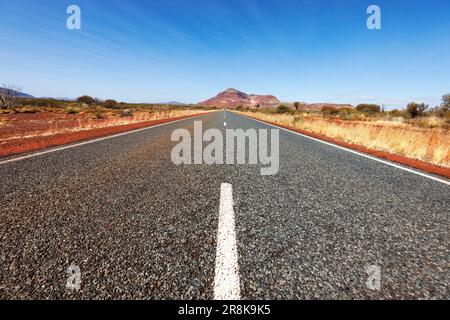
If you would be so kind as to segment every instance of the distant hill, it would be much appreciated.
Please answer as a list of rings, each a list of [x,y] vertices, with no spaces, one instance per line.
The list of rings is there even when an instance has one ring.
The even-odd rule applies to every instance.
[[[160,104],[163,104],[176,106],[180,106],[185,105],[187,104],[181,102],[175,101],[171,101],[162,103]]]
[[[258,105],[262,109],[277,108],[280,104],[284,104],[293,109],[295,108],[293,103],[282,102],[273,95],[264,95],[248,94],[238,90],[230,88],[207,100],[198,104],[209,106],[214,106],[222,108],[226,107],[227,108],[234,109],[240,106],[247,107],[254,107]],[[353,108],[353,106],[349,104],[318,103],[303,103],[305,102],[299,104],[299,110],[314,111],[320,111],[324,106],[338,108]]]
[[[14,90],[7,89],[2,87],[0,87],[0,93],[3,94],[7,94],[10,96],[22,98],[34,98],[34,96],[30,95],[29,94]]]
[[[73,98],[63,97],[56,98],[52,97],[40,97],[37,99],[49,99],[53,100],[66,101],[75,101],[77,100]]]
[[[276,107],[281,103],[275,96],[269,95],[264,95],[248,94],[232,88],[226,90],[221,92],[216,96],[212,98],[200,103],[202,105],[211,106],[232,108],[236,108],[239,106],[250,107],[258,105],[262,108],[272,108]]]

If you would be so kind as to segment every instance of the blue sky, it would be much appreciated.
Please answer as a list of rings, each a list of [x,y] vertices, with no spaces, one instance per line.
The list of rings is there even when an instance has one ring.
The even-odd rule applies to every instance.
[[[377,0],[278,0],[192,0],[188,1],[122,0],[99,1],[89,0],[17,0],[0,2],[0,83],[13,84],[36,96],[75,97],[84,94],[133,102],[155,102],[176,100],[191,103],[204,100],[231,86],[249,93],[273,94],[283,101],[358,103],[363,102],[385,103],[392,107],[400,107],[413,100],[437,105],[443,94],[450,92],[450,1],[402,0],[381,1]],[[71,30],[66,29],[66,8],[73,3],[81,7],[82,30]],[[380,5],[382,12],[382,30],[368,30],[366,9],[371,4]]]

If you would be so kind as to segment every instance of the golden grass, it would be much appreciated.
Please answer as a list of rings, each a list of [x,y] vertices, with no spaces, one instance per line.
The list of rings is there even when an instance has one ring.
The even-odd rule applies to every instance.
[[[63,122],[55,121],[51,122],[45,131],[36,131],[25,135],[15,136],[11,136],[2,140],[11,140],[29,138],[43,136],[49,136],[63,133],[84,131],[87,130],[118,126],[144,122],[159,120],[191,115],[207,112],[206,110],[194,110],[168,110],[145,112],[136,112],[131,116],[121,117],[103,114],[103,118],[97,119],[88,116],[90,114],[79,114],[76,125],[68,126]]]
[[[341,121],[334,119],[328,119],[318,115],[310,115],[268,114],[258,112],[249,114],[259,119],[293,127],[346,142],[415,159],[445,167],[450,167],[450,130],[442,125],[445,120],[431,117],[426,119],[420,119],[418,123],[414,124],[395,121],[384,120],[376,121]]]
[[[130,116],[121,117],[106,115],[104,119],[96,119],[84,117],[78,119],[78,123],[77,126],[70,128],[58,128],[58,123],[54,123],[45,133],[45,135],[51,135],[66,132],[73,132],[108,127],[125,125],[144,122],[166,119],[197,114],[205,111],[198,110],[161,110],[163,111],[141,112],[137,112]]]

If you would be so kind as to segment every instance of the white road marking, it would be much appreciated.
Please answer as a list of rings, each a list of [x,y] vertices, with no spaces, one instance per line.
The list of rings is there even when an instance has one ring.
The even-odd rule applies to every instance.
[[[184,121],[189,119],[193,119],[204,115],[199,115],[185,119],[181,119],[165,123],[151,126],[138,129],[117,134],[112,135],[83,142],[64,146],[54,148],[39,152],[34,153],[27,155],[14,158],[2,161],[0,161],[0,165],[19,161],[50,153],[56,152],[89,144],[118,137],[138,132],[148,130],[162,126],[175,123],[180,121]]]
[[[450,186],[450,181],[417,171],[403,166],[368,155],[351,149],[347,148],[325,141],[305,135],[288,129],[271,124],[257,119],[252,118],[247,116],[240,115],[251,120],[258,122],[295,134],[314,141],[334,147],[357,155],[379,162],[396,168],[401,170],[421,176]]]
[[[224,124],[225,128],[227,125],[227,123],[225,121]]]
[[[236,244],[235,223],[233,204],[232,184],[221,183],[220,199],[219,222],[218,227],[214,285],[214,300],[240,300],[240,283],[237,248]]]

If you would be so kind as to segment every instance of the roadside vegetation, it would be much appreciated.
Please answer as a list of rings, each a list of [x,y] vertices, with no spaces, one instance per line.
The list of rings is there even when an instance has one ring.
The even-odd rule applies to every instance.
[[[253,108],[246,108],[241,112],[251,112],[253,116],[259,119],[295,128],[341,141],[395,154],[445,167],[450,167],[450,94],[443,96],[441,105],[433,108],[424,104],[410,103],[402,110],[394,110],[386,111],[383,107],[372,104],[362,104],[354,108],[335,108],[328,106],[324,107],[319,111],[304,111],[297,107],[291,108],[281,105],[275,110],[264,110]]]
[[[110,99],[102,101],[89,96],[84,96],[80,97],[74,101],[68,101],[52,99],[22,98],[13,98],[6,96],[0,98],[7,102],[4,104],[0,104],[0,114],[15,114],[26,113],[49,112],[90,115],[94,118],[100,118],[109,116],[120,117],[127,117],[139,112],[150,113],[170,111],[197,110],[210,110],[216,108],[196,105],[180,105],[158,104],[136,104],[120,102]]]
[[[84,95],[73,101],[67,101],[51,99],[24,98],[5,96],[0,97],[5,103],[0,104],[0,141],[29,138],[34,137],[56,135],[56,134],[132,124],[191,115],[208,111],[213,108],[207,108],[195,105],[142,104],[135,104],[120,102],[110,99],[103,101]]]

